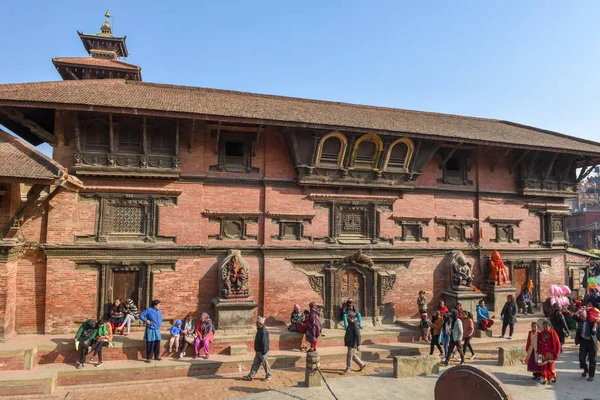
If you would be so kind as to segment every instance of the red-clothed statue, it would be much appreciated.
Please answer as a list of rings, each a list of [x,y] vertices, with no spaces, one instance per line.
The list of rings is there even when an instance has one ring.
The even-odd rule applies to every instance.
[[[505,265],[498,251],[494,250],[490,258],[489,265],[489,280],[495,281],[497,285],[502,285],[511,283],[510,282],[508,273],[508,269]]]

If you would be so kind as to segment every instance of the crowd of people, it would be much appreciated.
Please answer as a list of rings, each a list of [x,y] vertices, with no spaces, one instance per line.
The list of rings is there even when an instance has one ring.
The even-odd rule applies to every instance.
[[[565,342],[571,335],[571,331],[575,330],[574,343],[579,346],[579,361],[583,377],[590,381],[595,380],[596,358],[600,333],[597,328],[600,317],[600,295],[594,287],[584,298],[570,299],[570,304],[566,306],[554,303],[548,313],[548,319],[543,321],[541,328],[537,322],[532,322],[527,338],[525,363],[528,371],[533,374],[533,379],[547,384],[557,382],[557,373],[554,365],[562,353]],[[472,359],[477,358],[471,344],[471,338],[476,328],[482,331],[490,330],[494,323],[483,299],[476,307],[476,325],[470,312],[463,310],[459,302],[451,311],[441,300],[430,321],[426,308],[427,301],[422,290],[417,299],[417,306],[421,316],[420,325],[422,329],[421,340],[430,343],[430,356],[437,349],[444,365],[448,365],[449,360],[455,357],[457,352],[460,356],[460,364],[465,364],[465,351],[470,350]],[[500,338],[512,339],[519,310],[524,314],[533,314],[530,290],[526,286],[516,298],[509,294],[500,314],[502,325]]]
[[[598,346],[597,321],[600,317],[600,296],[595,288],[588,295],[579,301],[573,300],[568,307],[555,303],[541,327],[533,321],[527,337],[525,364],[533,379],[547,384],[558,380],[554,365],[562,352],[566,341],[575,329],[575,344],[579,346],[579,359],[582,376],[589,381],[594,381]],[[123,304],[117,298],[111,306],[109,318],[96,321],[92,319],[83,322],[75,335],[75,344],[80,353],[77,368],[83,368],[88,354],[92,353],[90,360],[97,368],[103,364],[102,348],[113,346],[114,334],[129,335],[132,321],[139,320],[145,324],[144,339],[146,343],[146,361],[160,360],[162,316],[159,300],[153,300],[149,308],[140,313],[131,298]],[[494,323],[483,299],[476,307],[476,322],[472,313],[463,309],[461,303],[457,303],[451,310],[441,300],[431,319],[427,315],[425,293],[420,291],[417,303],[420,315],[421,339],[430,344],[430,356],[437,347],[442,364],[446,365],[458,355],[461,364],[465,364],[465,352],[470,351],[472,360],[477,358],[471,342],[475,329],[490,330]],[[164,354],[185,357],[191,344],[193,351],[193,358],[198,358],[202,349],[206,359],[210,358],[210,344],[214,341],[215,327],[208,313],[202,313],[198,321],[190,311],[182,320],[176,320],[169,330],[168,350]],[[340,308],[340,320],[345,329],[344,344],[347,348],[345,375],[351,371],[351,363],[355,362],[361,372],[367,364],[359,358],[361,340],[362,318],[351,298],[345,301]],[[316,302],[311,302],[306,310],[296,303],[290,317],[289,331],[303,333],[304,349],[309,352],[316,351],[318,340],[323,335],[320,315]],[[269,333],[265,326],[265,318],[259,317],[256,323],[257,330],[254,342],[255,355],[250,373],[243,378],[251,381],[262,365],[265,371],[267,381],[271,379],[272,373],[268,362],[269,342]],[[505,338],[507,327],[509,331],[508,339],[512,339],[519,309],[524,313],[531,313],[529,291],[526,287],[517,298],[509,294],[501,312],[502,330],[500,338]]]

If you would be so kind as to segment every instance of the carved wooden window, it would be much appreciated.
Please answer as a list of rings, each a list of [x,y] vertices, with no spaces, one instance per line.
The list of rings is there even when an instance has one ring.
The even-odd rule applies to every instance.
[[[117,150],[120,153],[126,153],[141,154],[143,146],[143,119],[140,117],[129,117],[115,116],[113,119],[113,128],[117,136],[117,141],[118,145]]]
[[[345,136],[339,132],[332,132],[322,137],[317,150],[317,164],[326,164],[343,166],[343,161],[347,146],[347,140]]]
[[[84,202],[98,202],[98,209],[96,221],[96,233],[92,235],[76,236],[76,242],[107,242],[118,241],[175,242],[175,237],[160,236],[158,232],[159,206],[176,205],[176,198],[150,195],[124,194],[104,194],[82,193],[80,199]]]
[[[218,164],[210,166],[210,170],[234,172],[258,172],[258,168],[252,167],[252,144],[253,136],[246,134],[213,130],[213,135],[219,136],[218,155]]]
[[[366,134],[357,140],[354,146],[352,157],[352,168],[362,168],[373,169],[377,168],[380,156],[383,149],[383,143],[380,137],[375,134]]]
[[[117,234],[124,233],[143,234],[145,230],[145,210],[143,206],[131,206],[115,205],[111,211],[112,216],[111,221],[112,223],[109,232]]]
[[[405,169],[409,166],[414,148],[414,146],[411,140],[407,138],[400,138],[391,144],[388,150],[386,157],[386,161],[384,169],[394,170],[395,169]]]
[[[147,118],[147,135],[149,142],[149,151],[151,154],[174,155],[175,153],[175,134],[177,127],[176,121],[168,119]]]
[[[440,183],[456,185],[469,185],[473,183],[468,178],[468,154],[465,152],[457,151],[447,159],[447,157],[452,150],[441,151],[442,158],[445,162],[442,166],[443,172],[443,176]]]
[[[471,242],[472,240],[470,233],[472,234],[474,223],[478,220],[474,219],[461,219],[440,217],[436,217],[435,219],[439,226],[444,226],[444,236],[438,238],[439,241],[454,242]]]
[[[552,237],[553,241],[565,241],[565,239],[564,218],[562,217],[552,216],[551,222],[552,230]]]
[[[515,238],[515,233],[516,229],[519,225],[522,220],[518,219],[509,219],[489,218],[488,221],[495,229],[496,235],[491,241],[498,243],[519,243],[519,239]]]
[[[85,151],[96,152],[110,152],[110,138],[109,115],[97,115],[86,113],[81,113],[79,117],[79,126],[82,142],[82,146]]]
[[[304,215],[285,213],[268,213],[267,216],[271,218],[274,224],[277,224],[279,228],[277,235],[272,236],[273,239],[284,241],[290,240],[294,241],[309,240],[313,238],[304,236],[304,228],[305,224],[310,224],[314,215]]]
[[[396,225],[401,228],[401,235],[394,239],[407,242],[415,242],[428,241],[428,238],[423,236],[423,228],[429,224],[429,221],[433,218],[429,217],[411,217],[392,215],[391,219],[395,220]]]
[[[209,222],[218,223],[219,225],[219,232],[215,235],[209,235],[209,239],[224,240],[257,240],[257,235],[248,234],[248,224],[257,224],[259,213],[247,213],[225,212],[217,212],[206,210],[203,214],[204,216],[209,218]]]

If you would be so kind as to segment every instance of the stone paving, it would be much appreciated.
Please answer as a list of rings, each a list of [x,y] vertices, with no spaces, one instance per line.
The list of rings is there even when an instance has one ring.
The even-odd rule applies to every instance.
[[[191,396],[204,399],[219,399],[238,398],[246,400],[263,399],[334,399],[327,387],[307,388],[299,384],[304,379],[304,369],[299,368],[274,371],[274,379],[270,382],[265,382],[263,372],[259,372],[258,378],[251,382],[242,381],[241,376],[248,372],[243,370],[238,374],[226,374],[209,377],[192,377],[125,384],[104,384],[85,387],[61,388],[50,396],[20,397],[30,399],[70,399],[103,400],[114,397],[117,392],[120,398],[139,398],[143,395],[146,399],[169,399],[182,396]],[[541,399],[546,400],[581,399],[600,399],[600,379],[596,382],[590,383],[581,378],[577,360],[577,347],[568,344],[565,348],[565,353],[557,364],[559,379],[557,384],[546,386],[540,385],[531,380],[524,365],[505,367],[496,367],[497,351],[491,350],[480,351],[476,360],[468,362],[482,367],[495,374],[505,385],[515,400]],[[328,366],[323,368],[323,373],[338,400],[362,398],[432,399],[437,376],[400,379],[392,379],[392,360],[378,360],[370,363],[362,373],[355,372],[349,377],[342,375],[343,365],[339,368]]]

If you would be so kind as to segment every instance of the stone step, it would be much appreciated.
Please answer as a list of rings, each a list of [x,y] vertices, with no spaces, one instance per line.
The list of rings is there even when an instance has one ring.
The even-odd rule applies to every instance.
[[[38,365],[31,371],[14,371],[0,372],[0,396],[35,395],[51,394],[58,388],[104,384],[116,385],[137,382],[231,373],[238,373],[242,375],[248,372],[252,363],[253,353],[249,352],[246,356],[226,356],[220,355],[212,357],[208,360],[174,359],[165,359],[148,363],[138,360],[110,361],[105,359],[102,367],[96,368],[91,364],[86,364],[85,368],[78,370],[72,365],[62,363]],[[399,343],[388,345],[361,345],[361,358],[365,360],[389,359],[395,356],[407,356],[424,355],[429,353],[429,345],[414,343]],[[273,369],[296,368],[304,368],[307,354],[300,351],[274,351],[270,356],[270,362]],[[346,347],[338,347],[318,348],[322,366],[329,365],[339,367],[344,365],[346,354]],[[526,340],[522,337],[511,341],[492,339],[477,340],[473,344],[476,351],[488,349],[495,352],[501,345],[524,346]]]
[[[77,361],[79,353],[75,350],[73,335],[20,335],[8,342],[0,344],[0,371],[30,369],[39,364],[71,363]],[[123,360],[136,360],[145,358],[145,344],[143,340],[143,332],[133,332],[128,336],[114,335],[114,347],[103,349],[104,359],[108,361]],[[378,328],[366,328],[362,330],[362,337],[365,345],[405,342],[412,342],[414,338],[413,332],[398,326],[389,325]],[[212,355],[231,355],[231,345],[244,346],[248,349],[248,353],[252,353],[254,336],[254,331],[250,334],[217,334],[210,347]],[[271,342],[270,340],[271,351],[283,351],[300,349],[303,335],[295,332],[290,332],[286,329],[269,327]],[[319,339],[319,348],[336,347],[343,343],[343,337],[346,332],[342,329],[326,329],[323,336]],[[169,335],[163,331],[162,336],[162,350],[167,351]],[[193,348],[188,347],[187,356],[193,355]]]

